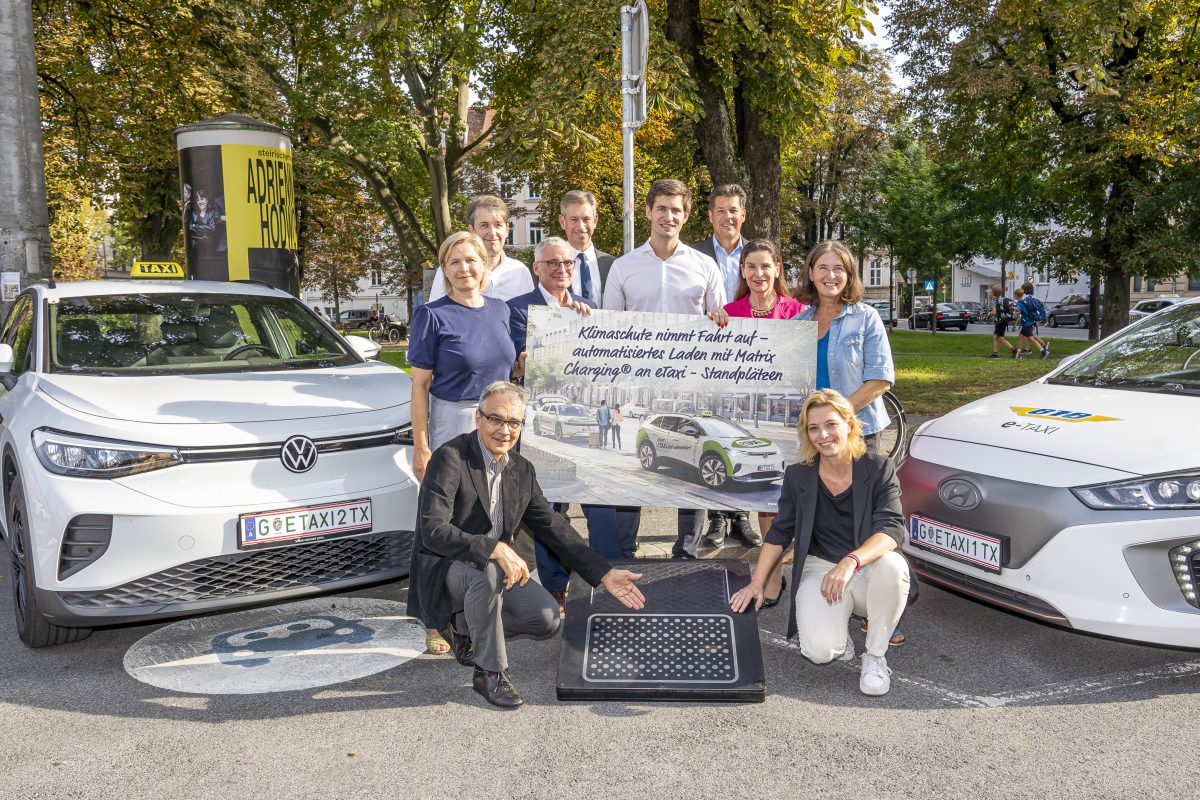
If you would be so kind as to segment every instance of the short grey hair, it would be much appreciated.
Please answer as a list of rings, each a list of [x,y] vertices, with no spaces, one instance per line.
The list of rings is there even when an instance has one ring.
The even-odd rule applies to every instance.
[[[528,391],[523,387],[506,380],[499,380],[493,382],[486,387],[479,398],[479,408],[481,411],[485,400],[491,396],[496,395],[506,394],[515,398],[521,401],[522,405],[528,405]]]
[[[563,247],[569,253],[573,252],[574,248],[565,239],[556,236],[552,236],[543,239],[537,246],[535,252],[535,261],[542,261],[542,254],[545,248],[549,246],[555,245]]]
[[[583,204],[590,205],[594,211],[597,207],[597,198],[592,192],[584,190],[570,190],[564,194],[560,202],[560,213],[565,216],[570,205]]]

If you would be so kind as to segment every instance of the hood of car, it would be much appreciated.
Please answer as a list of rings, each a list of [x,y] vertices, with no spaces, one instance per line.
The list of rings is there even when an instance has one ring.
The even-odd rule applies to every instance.
[[[978,400],[938,418],[921,429],[921,435],[994,447],[1142,475],[1200,467],[1191,430],[1200,408],[1200,398],[1182,395],[1033,383]]]
[[[765,438],[749,436],[742,436],[738,437],[708,437],[728,450],[734,452],[743,452],[757,454],[772,454],[778,452],[772,441]]]
[[[377,362],[325,369],[219,374],[155,376],[92,376],[53,374],[39,376],[38,390],[72,410],[98,417],[154,424],[207,423],[244,423],[289,420],[376,411],[410,402],[411,380],[402,370]]]

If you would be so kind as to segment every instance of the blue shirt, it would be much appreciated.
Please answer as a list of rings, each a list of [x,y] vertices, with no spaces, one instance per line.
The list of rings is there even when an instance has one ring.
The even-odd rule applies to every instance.
[[[712,239],[715,258],[722,275],[726,291],[726,297],[729,301],[734,298],[740,275],[740,259],[744,244],[744,240],[740,236],[736,246],[733,251],[726,253],[714,235]]]
[[[828,360],[828,350],[829,334],[817,340],[816,390],[826,389],[831,387]]]
[[[447,296],[415,309],[410,327],[408,361],[415,367],[433,371],[430,394],[447,403],[478,399],[488,384],[500,380],[509,380],[517,354],[509,333],[509,306],[503,301],[485,296],[483,307],[471,308],[458,304]]]
[[[848,397],[859,389],[869,380],[885,380],[894,385],[895,374],[887,331],[877,311],[866,303],[846,304],[832,323],[826,336],[828,357],[829,387]],[[890,421],[881,398],[876,398],[872,403],[857,412],[865,435],[874,434],[886,427]],[[814,304],[798,314],[792,319],[812,320],[816,311]]]

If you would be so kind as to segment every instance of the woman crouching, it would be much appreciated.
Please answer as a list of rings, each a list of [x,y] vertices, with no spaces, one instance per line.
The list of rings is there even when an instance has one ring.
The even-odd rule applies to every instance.
[[[891,673],[885,657],[890,635],[905,608],[910,582],[908,564],[896,550],[905,533],[900,501],[900,489],[892,462],[882,455],[868,452],[853,406],[838,392],[827,389],[814,392],[805,400],[798,423],[803,460],[786,469],[779,504],[779,512],[769,530],[750,584],[732,596],[731,609],[740,613],[753,602],[756,609],[762,605],[767,575],[782,559],[785,546],[795,543],[791,585],[796,587],[789,622],[787,637],[797,636],[803,655],[815,663],[852,660],[856,656],[847,625],[853,613],[871,620],[861,665],[860,690],[867,695],[883,695],[889,691]]]

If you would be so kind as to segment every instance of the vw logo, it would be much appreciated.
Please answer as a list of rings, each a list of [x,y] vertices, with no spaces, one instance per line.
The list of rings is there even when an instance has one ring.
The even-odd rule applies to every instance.
[[[311,469],[316,463],[318,454],[316,446],[312,440],[304,436],[297,435],[287,439],[281,447],[280,458],[285,468],[294,473],[302,473]]]
[[[968,511],[977,507],[982,502],[982,497],[977,487],[972,483],[966,480],[956,478],[948,480],[939,487],[939,496],[946,505],[957,510]]]

